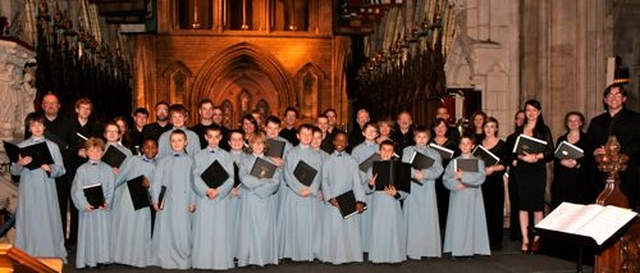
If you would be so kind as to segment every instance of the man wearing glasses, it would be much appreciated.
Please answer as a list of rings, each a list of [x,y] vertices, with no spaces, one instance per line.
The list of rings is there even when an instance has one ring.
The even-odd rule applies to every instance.
[[[592,155],[592,165],[589,169],[595,172],[590,176],[596,179],[592,182],[595,189],[594,193],[597,194],[602,190],[605,184],[603,182],[604,174],[596,170],[595,156],[605,153],[604,146],[608,139],[611,135],[615,136],[620,144],[620,152],[629,156],[628,170],[620,173],[621,181],[620,185],[623,192],[628,198],[630,208],[637,210],[639,192],[638,181],[638,172],[640,149],[640,131],[638,127],[640,124],[640,114],[626,108],[625,103],[627,99],[627,92],[622,84],[615,84],[605,88],[603,103],[606,111],[592,119],[589,125],[587,133],[587,137],[590,147],[590,151],[585,151],[585,155]],[[594,200],[598,196],[594,196]]]
[[[165,102],[158,102],[155,107],[156,121],[152,123],[145,125],[142,131],[144,138],[152,138],[158,140],[161,134],[167,131],[173,127],[169,122],[169,104]]]

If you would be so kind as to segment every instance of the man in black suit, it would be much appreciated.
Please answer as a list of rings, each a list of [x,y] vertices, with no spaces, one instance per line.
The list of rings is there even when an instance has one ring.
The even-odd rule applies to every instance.
[[[604,146],[610,136],[615,136],[620,144],[620,152],[629,156],[628,167],[626,171],[619,174],[621,179],[620,187],[623,193],[627,196],[630,208],[639,211],[637,207],[639,194],[638,177],[638,171],[640,151],[640,131],[637,126],[640,125],[640,114],[626,108],[625,103],[627,99],[627,92],[623,85],[615,84],[605,88],[603,101],[605,106],[606,112],[594,117],[590,122],[587,133],[588,145],[588,150],[585,150],[585,155],[592,155],[590,163],[595,164],[595,156],[605,153]],[[594,197],[603,189],[604,185],[603,181],[604,173],[598,171],[595,165],[589,167],[589,169],[594,171],[593,175]]]
[[[145,125],[142,131],[143,139],[152,138],[158,140],[161,134],[169,130],[173,127],[169,122],[169,104],[165,102],[158,102],[155,107],[156,122]]]

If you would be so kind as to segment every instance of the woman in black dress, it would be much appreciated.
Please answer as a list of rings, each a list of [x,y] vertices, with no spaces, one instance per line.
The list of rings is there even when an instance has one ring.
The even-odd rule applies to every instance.
[[[451,158],[442,157],[442,166],[446,167],[452,159],[460,155],[460,151],[456,140],[447,136],[447,131],[452,127],[449,127],[447,121],[439,118],[435,120],[431,127],[431,135],[435,137],[430,138],[430,143],[446,148],[455,152]],[[441,227],[445,227],[448,214],[449,199],[450,191],[443,185],[442,175],[436,179],[435,187],[438,210],[439,222]],[[441,233],[444,233],[445,229],[441,228]],[[442,240],[444,240],[445,236],[442,236]]]
[[[517,191],[517,185],[516,185],[513,173],[513,167],[509,167],[510,164],[507,164],[509,205],[509,216],[510,220],[509,229],[509,237],[511,241],[521,240],[521,233],[519,221],[519,203]],[[513,147],[515,141],[518,136],[516,132],[518,128],[523,126],[526,119],[525,113],[523,110],[519,110],[514,117],[514,131],[506,138],[506,142],[509,152]],[[509,153],[508,159],[505,162],[512,162],[515,158],[514,154]]]
[[[505,142],[497,137],[499,126],[498,121],[492,117],[488,117],[483,127],[484,138],[479,144],[501,159],[496,165],[489,165],[485,164],[486,179],[482,186],[482,190],[486,217],[488,233],[491,250],[500,250],[502,247],[504,224],[504,197],[505,193],[503,176],[505,169],[505,163],[509,155],[507,146]]]
[[[525,104],[525,109],[526,120],[524,126],[516,130],[516,134],[522,134],[542,140],[546,142],[546,147],[544,152],[538,153],[525,153],[516,155],[516,160],[512,161],[514,179],[517,185],[517,189],[519,200],[519,213],[520,227],[522,235],[522,252],[537,252],[539,248],[538,239],[540,238],[536,235],[531,243],[530,232],[533,225],[529,226],[529,213],[533,212],[534,225],[540,222],[543,218],[545,187],[546,189],[546,163],[553,160],[553,139],[549,128],[544,122],[541,112],[541,106],[539,102],[535,100],[528,100]]]
[[[590,186],[585,182],[584,169],[585,157],[578,159],[567,159],[561,160],[557,158],[554,159],[554,178],[551,186],[552,206],[553,210],[563,202],[567,202],[585,204],[590,203]],[[560,145],[561,142],[565,141],[578,147],[586,151],[586,135],[582,130],[584,123],[584,115],[578,112],[569,112],[565,117],[565,125],[568,132],[557,139],[556,146]]]
[[[480,110],[476,111],[470,116],[469,121],[470,123],[467,132],[464,132],[468,135],[473,135],[475,142],[474,144],[479,145],[484,138],[484,134],[483,127],[487,119],[487,114]]]

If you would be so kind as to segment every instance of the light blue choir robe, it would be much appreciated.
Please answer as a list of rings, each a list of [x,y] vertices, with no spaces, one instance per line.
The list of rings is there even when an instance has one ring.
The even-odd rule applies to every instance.
[[[234,255],[231,250],[231,234],[227,232],[228,224],[228,196],[233,186],[234,176],[233,161],[230,155],[225,151],[218,147],[213,149],[208,146],[195,155],[194,190],[197,195],[197,208],[194,214],[193,221],[193,234],[192,267],[199,269],[226,270],[234,267],[233,260]],[[201,175],[214,161],[218,161],[227,173],[229,177],[224,183],[216,188],[218,195],[213,199],[209,199],[206,193],[209,188],[201,177]]]
[[[187,144],[185,150],[188,155],[193,158],[201,149],[199,136],[194,132],[186,127],[178,128],[175,127],[163,133],[162,133],[158,140],[158,153],[156,158],[160,159],[166,156],[173,154],[172,149],[170,145],[170,136],[173,131],[180,129],[185,132],[187,139]]]
[[[282,159],[284,160],[287,154],[293,147],[293,145],[286,139],[282,137],[278,136],[274,139],[285,143],[285,146]],[[280,206],[282,202],[283,191],[279,190],[276,193],[276,205],[274,208],[277,217],[280,209]],[[279,188],[280,189],[286,187],[284,183],[284,178],[282,177],[279,179],[281,184]],[[282,171],[281,174],[282,176]]]
[[[238,234],[238,230],[240,218],[240,209],[242,197],[242,191],[240,186],[238,186],[239,192],[238,196],[234,196],[231,194],[229,194],[228,201],[228,224],[227,231],[229,235],[230,250],[234,257],[236,257],[237,250]],[[234,163],[238,165],[240,171],[241,165],[244,159],[244,158],[248,156],[247,154],[241,151],[230,151],[229,154]]]
[[[370,205],[369,208],[361,214],[359,218],[360,224],[360,229],[362,252],[369,252],[369,241],[371,237],[371,220],[372,208]],[[379,147],[377,142],[367,143],[366,141],[353,148],[352,155],[359,164],[363,162],[375,153],[378,153]],[[359,171],[360,176],[363,189],[366,189],[367,185],[371,176],[371,169],[367,172]],[[365,203],[371,205],[372,196],[372,192],[370,193],[365,193]]]
[[[321,231],[320,217],[323,204],[321,200],[318,200],[318,194],[321,181],[323,160],[322,156],[307,145],[300,144],[290,150],[286,157],[284,164],[284,177],[286,186],[282,188],[283,191],[282,202],[279,213],[278,222],[278,234],[280,243],[279,248],[280,258],[289,258],[295,261],[313,261],[319,254]],[[308,197],[301,197],[298,192],[306,186],[296,179],[293,172],[299,161],[303,161],[318,171],[318,172],[309,188],[311,193]]]
[[[152,263],[165,269],[188,269],[191,265],[192,235],[192,216],[188,209],[190,205],[195,205],[196,197],[193,188],[193,171],[195,166],[193,159],[183,152],[173,152],[169,156],[159,159],[151,186],[151,192],[153,204],[158,204],[161,186],[166,186],[166,191],[164,199],[164,210],[157,211],[152,239]]]
[[[15,226],[16,232],[15,245],[30,255],[38,257],[60,257],[66,262],[67,253],[64,244],[64,235],[62,228],[55,178],[62,176],[66,172],[58,146],[53,142],[42,138],[32,137],[17,145],[22,148],[45,141],[55,163],[50,165],[52,174],[48,175],[42,168],[31,170],[16,163],[11,163],[10,170],[12,175],[20,176],[20,181],[18,189],[18,201]]]
[[[122,165],[119,175],[116,176],[116,194],[114,198],[114,203],[112,229],[112,251],[115,264],[116,263],[140,267],[151,265],[151,213],[149,208],[134,209],[133,204],[127,183],[130,180],[143,175],[152,183],[156,166],[156,159],[150,159],[143,156],[130,156]]]
[[[411,193],[404,202],[403,209],[405,224],[407,231],[407,256],[412,259],[421,259],[421,257],[441,257],[442,252],[439,222],[435,189],[435,180],[442,174],[443,170],[440,154],[433,149],[426,146],[408,146],[403,151],[403,162],[410,163],[412,156],[416,151],[436,160],[430,168],[421,170],[423,177],[421,181],[422,185],[414,182],[411,183]],[[417,174],[416,169],[412,168],[412,179]]]
[[[471,256],[475,254],[484,255],[490,255],[490,248],[486,223],[486,219],[482,194],[481,187],[485,180],[485,166],[483,160],[478,160],[478,166],[479,172],[464,172],[461,181],[454,178],[454,165],[452,160],[446,169],[443,179],[444,186],[450,190],[449,211],[447,221],[443,252],[447,253],[451,252],[453,256]],[[458,190],[454,187],[459,183],[467,185],[466,189]],[[455,159],[464,158],[462,156]],[[468,158],[476,158],[472,156]]]
[[[243,160],[240,167],[241,187],[241,194],[240,221],[236,228],[238,233],[237,242],[237,252],[238,266],[256,265],[261,266],[269,264],[278,264],[278,236],[275,210],[274,210],[276,199],[275,194],[280,186],[281,171],[281,167],[277,168],[275,173],[272,179],[265,178],[260,179],[249,174],[257,158],[257,155],[247,155]],[[264,159],[270,161],[262,155],[258,155]]]
[[[363,203],[365,194],[360,179],[358,164],[355,159],[344,151],[340,153],[336,151],[323,163],[322,182],[322,190],[325,198],[325,202],[322,226],[322,240],[319,260],[335,264],[339,264],[353,262],[362,262],[363,258],[361,247],[360,239],[359,215],[355,215],[348,219],[343,219],[338,207],[331,205],[329,200],[349,191],[353,190],[356,200]]]
[[[71,195],[74,203],[79,212],[79,220],[78,237],[76,253],[76,268],[83,268],[86,266],[95,267],[99,263],[103,264],[112,262],[114,256],[110,252],[111,236],[112,208],[115,182],[115,178],[112,167],[102,161],[96,162],[89,161],[78,168],[71,189]],[[83,187],[96,183],[101,183],[105,202],[105,211],[95,207],[91,212],[87,212],[85,208],[89,204],[84,194]]]
[[[383,191],[375,191],[375,186],[371,187],[367,186],[364,191],[373,192],[372,203],[368,207],[372,209],[371,220],[371,233],[369,241],[369,245],[368,260],[374,263],[399,263],[406,260],[406,232],[405,221],[399,201],[406,198],[408,194],[402,191],[396,191],[401,195],[399,200]]]

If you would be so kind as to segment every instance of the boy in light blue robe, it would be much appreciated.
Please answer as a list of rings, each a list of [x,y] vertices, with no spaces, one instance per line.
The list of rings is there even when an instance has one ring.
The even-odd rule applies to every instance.
[[[192,267],[198,269],[224,270],[233,268],[233,255],[230,244],[231,239],[227,231],[228,225],[228,217],[227,196],[233,187],[234,175],[233,162],[229,154],[218,146],[223,135],[220,127],[215,126],[205,129],[205,136],[208,146],[195,155],[194,190],[198,196],[197,203],[197,209],[194,214],[193,225]],[[201,176],[211,164],[217,160],[229,177],[219,186],[211,189],[205,182]]]
[[[274,116],[269,116],[265,121],[265,133],[267,140],[271,139],[274,140],[284,142],[285,144],[284,150],[282,158],[276,157],[271,157],[272,161],[274,161],[277,166],[281,166],[284,162],[285,156],[291,149],[293,147],[289,141],[279,135],[281,130],[281,126],[282,122],[278,117]],[[276,194],[276,203],[275,212],[277,216],[278,214],[282,200],[283,192],[279,190]],[[281,183],[284,183],[284,179],[280,178]],[[287,185],[281,185],[281,189]]]
[[[264,150],[266,139],[263,133],[258,132],[249,139],[251,154],[246,156],[240,166],[241,188],[242,195],[240,213],[241,218],[238,227],[238,241],[237,252],[238,266],[242,267],[249,265],[264,266],[270,264],[278,264],[278,238],[276,216],[275,211],[276,193],[280,187],[281,167],[278,167],[275,172],[273,178],[259,178],[250,174],[252,168],[258,157],[273,163],[272,159],[264,156]]]
[[[16,214],[16,232],[15,245],[30,255],[38,257],[57,257],[62,259],[66,262],[67,253],[65,247],[58,201],[55,178],[62,176],[66,172],[58,145],[44,137],[45,128],[44,124],[45,118],[39,113],[29,113],[25,120],[33,136],[17,145],[21,148],[45,142],[53,159],[53,164],[44,165],[34,170],[30,170],[24,166],[32,162],[32,157],[20,157],[18,161],[11,164],[10,171],[12,175],[21,176],[18,191],[18,202]]]
[[[184,131],[178,129],[171,132],[170,140],[173,151],[171,155],[161,158],[158,162],[151,186],[152,201],[157,212],[155,225],[152,237],[152,259],[154,264],[165,269],[188,269],[191,265],[192,235],[192,214],[196,208],[195,204],[196,198],[193,188],[193,177],[194,163],[192,158],[184,152],[187,141]],[[163,199],[160,203],[159,197],[163,185],[167,188]]]
[[[459,146],[462,153],[461,156],[451,161],[447,167],[443,179],[444,184],[450,191],[449,211],[447,221],[443,252],[448,253],[450,252],[453,257],[466,257],[476,255],[491,255],[487,229],[483,198],[480,186],[484,183],[486,177],[484,162],[478,159],[478,172],[466,172],[459,170],[454,170],[454,166],[455,160],[462,158],[475,158],[471,153],[474,146],[473,142],[469,136],[462,136]]]
[[[193,156],[201,150],[200,139],[196,133],[186,127],[187,123],[188,111],[184,105],[180,104],[174,104],[169,108],[170,116],[170,123],[172,124],[173,128],[163,133],[160,136],[158,140],[159,151],[157,157],[160,159],[166,156],[173,154],[173,150],[170,144],[170,137],[173,131],[180,129],[185,134],[187,139],[186,144],[185,151],[188,156],[193,158]]]
[[[300,141],[299,145],[291,149],[285,158],[284,167],[284,178],[287,186],[282,188],[283,192],[282,202],[278,219],[279,225],[279,249],[280,258],[286,258],[295,261],[312,261],[318,257],[321,233],[320,217],[322,202],[318,199],[319,189],[321,182],[323,158],[309,146],[312,140],[312,125],[304,124],[299,127],[298,134]],[[296,167],[302,161],[318,171],[310,186],[306,186],[295,177],[293,173]]]
[[[151,213],[147,207],[136,210],[134,208],[127,182],[142,175],[144,180],[143,185],[149,187],[153,178],[156,165],[155,159],[158,149],[156,140],[151,138],[144,140],[142,148],[143,155],[129,157],[123,164],[119,174],[116,178],[116,195],[114,198],[113,220],[111,228],[112,232],[111,249],[115,263],[128,265],[138,267],[144,267],[151,264]]]
[[[324,207],[322,236],[322,240],[319,260],[335,264],[339,264],[353,262],[362,262],[363,258],[360,242],[360,230],[358,216],[351,217],[347,219],[343,219],[338,203],[335,198],[346,192],[353,191],[357,203],[356,207],[359,213],[364,212],[364,190],[360,181],[358,165],[353,157],[345,152],[348,142],[347,134],[339,131],[334,137],[334,145],[335,151],[323,165],[322,182],[322,188],[326,204]]]
[[[385,187],[384,191],[375,191],[375,185],[377,174],[374,174],[365,190],[373,193],[371,208],[372,208],[371,223],[371,234],[368,258],[372,263],[400,263],[406,260],[406,229],[404,219],[400,205],[400,200],[407,198],[407,193],[397,190],[392,186]],[[392,160],[395,153],[395,145],[389,140],[384,140],[379,147],[381,161]]]
[[[231,191],[228,201],[228,224],[227,231],[229,235],[230,250],[235,258],[237,253],[238,234],[240,218],[240,209],[243,192],[242,193],[240,185],[236,185]],[[234,163],[238,166],[239,170],[242,168],[241,165],[245,157],[249,156],[244,151],[244,136],[241,130],[232,130],[229,134],[229,139],[228,141],[230,149],[229,154]],[[240,176],[238,172],[238,177],[234,178],[237,180]]]
[[[324,137],[324,135],[321,129],[315,126],[314,126],[312,130],[313,136],[312,141],[310,145],[313,150],[319,153],[322,157],[323,158],[323,162],[327,160],[330,156],[331,155],[321,149],[322,142]]]
[[[403,210],[406,229],[407,227],[407,256],[411,259],[419,260],[423,257],[441,257],[442,250],[441,246],[440,229],[438,219],[437,203],[435,192],[435,180],[442,174],[443,170],[441,163],[441,158],[438,152],[427,146],[429,141],[430,135],[429,129],[423,126],[417,126],[414,130],[414,138],[416,145],[404,148],[402,162],[411,163],[411,159],[414,153],[419,153],[435,160],[433,164],[430,168],[420,170],[412,168],[412,172],[411,177],[416,180],[411,182],[411,193],[404,202]]]
[[[352,149],[352,155],[360,165],[362,163],[375,153],[378,153],[379,146],[375,139],[378,137],[378,128],[376,123],[372,122],[367,122],[363,127],[363,134],[365,141]],[[371,215],[373,210],[370,206],[367,210],[363,212],[359,218],[360,222],[360,229],[362,252],[369,253],[369,241],[371,237]],[[371,168],[365,172],[359,169],[360,178],[363,188],[368,187],[366,185],[371,178]],[[365,193],[364,202],[371,205],[372,197],[372,192]]]
[[[71,188],[72,199],[79,212],[79,219],[78,242],[76,252],[76,268],[95,267],[105,264],[111,263],[113,258],[110,251],[111,237],[111,233],[110,228],[112,219],[111,210],[114,192],[115,178],[112,167],[100,160],[103,154],[105,144],[101,139],[95,138],[90,138],[86,141],[85,148],[89,161],[78,168]],[[100,183],[104,197],[104,202],[101,206],[95,207],[89,204],[84,192],[83,187],[90,185]]]

